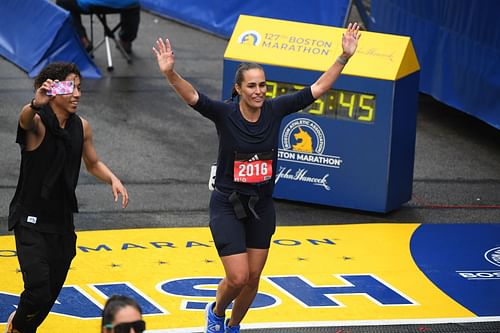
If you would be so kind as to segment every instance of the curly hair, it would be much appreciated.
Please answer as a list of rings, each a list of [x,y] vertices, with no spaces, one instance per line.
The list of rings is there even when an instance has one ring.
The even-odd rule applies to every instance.
[[[59,62],[55,62],[48,65],[42,69],[35,79],[34,83],[34,87],[36,91],[47,79],[57,80],[61,81],[65,80],[68,75],[74,74],[81,78],[81,74],[79,69],[76,64],[72,63]]]

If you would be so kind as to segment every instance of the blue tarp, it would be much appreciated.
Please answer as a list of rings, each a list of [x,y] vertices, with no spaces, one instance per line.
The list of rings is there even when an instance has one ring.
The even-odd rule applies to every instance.
[[[500,0],[483,0],[479,1],[461,0],[372,0],[372,19],[369,25],[369,30],[411,36],[421,66],[420,81],[420,91],[429,94],[444,103],[478,118],[495,127],[500,129],[500,26],[497,21],[500,10]]]
[[[184,23],[215,34],[225,38],[229,38],[240,14],[308,23],[342,27],[348,10],[349,0],[314,0],[305,2],[285,0],[256,0],[252,1],[228,0],[140,0],[142,8],[158,14]]]
[[[72,62],[77,64],[84,78],[100,78],[101,74],[82,46],[75,31],[69,14],[58,6],[45,0],[0,0],[0,55],[14,63],[27,72],[30,77],[35,77],[43,67],[52,62],[59,61]]]

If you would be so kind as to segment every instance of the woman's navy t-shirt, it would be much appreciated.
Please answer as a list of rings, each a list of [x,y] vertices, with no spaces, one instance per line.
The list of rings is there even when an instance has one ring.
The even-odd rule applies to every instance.
[[[227,103],[220,101],[213,100],[198,92],[199,96],[198,102],[192,107],[205,117],[211,120],[215,123],[219,139],[217,166],[215,185],[218,190],[228,193],[235,191],[248,195],[271,196],[273,191],[276,172],[276,166],[279,130],[282,119],[288,114],[299,111],[314,102],[310,87],[306,87],[300,91],[264,101],[258,121],[250,122],[244,119],[239,109],[239,104],[234,102]],[[243,183],[234,181],[234,165],[236,153],[250,154],[272,152],[272,178],[265,182],[258,184]]]

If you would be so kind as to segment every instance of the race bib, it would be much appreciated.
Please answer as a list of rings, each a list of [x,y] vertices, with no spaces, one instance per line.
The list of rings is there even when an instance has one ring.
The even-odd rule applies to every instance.
[[[234,182],[258,184],[270,180],[272,177],[273,172],[272,167],[272,162],[273,152],[259,153],[235,153],[234,170]]]

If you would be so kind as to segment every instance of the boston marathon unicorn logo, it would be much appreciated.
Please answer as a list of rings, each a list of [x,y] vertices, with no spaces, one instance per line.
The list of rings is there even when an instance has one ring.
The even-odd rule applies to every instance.
[[[241,34],[238,38],[238,43],[241,44],[245,44],[250,45],[257,46],[261,43],[261,38],[260,34],[256,31],[250,30],[252,31],[246,31]]]
[[[299,131],[293,134],[295,139],[297,142],[296,144],[292,144],[292,149],[295,151],[299,151],[303,152],[312,153],[313,151],[313,141],[311,136],[305,131],[300,127],[299,126]]]
[[[283,164],[278,164],[275,181],[277,183],[282,180],[292,182],[296,182],[318,186],[329,192],[332,187],[329,182],[330,170],[341,168],[343,161],[340,156],[336,156],[324,154],[325,146],[325,135],[320,125],[312,119],[306,118],[295,118],[286,123],[282,131],[281,140],[281,145],[278,151],[278,161]],[[323,169],[312,168],[310,166],[318,166]]]
[[[297,118],[286,124],[282,134],[282,140],[283,148],[286,150],[312,154],[322,154],[325,147],[325,136],[320,126],[313,120],[306,118]]]

